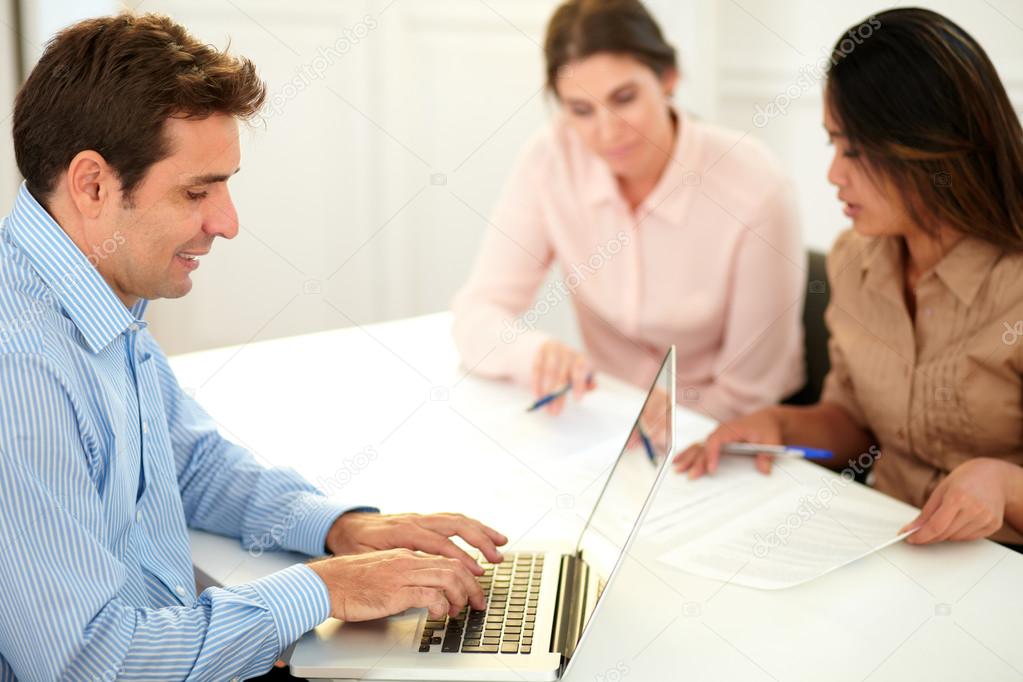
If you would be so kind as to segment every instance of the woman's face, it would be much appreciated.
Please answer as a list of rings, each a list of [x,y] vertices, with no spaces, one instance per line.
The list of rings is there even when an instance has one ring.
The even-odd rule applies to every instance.
[[[563,67],[556,81],[556,88],[561,107],[569,123],[590,150],[606,161],[616,176],[627,178],[641,178],[662,168],[667,155],[672,151],[672,121],[669,113],[670,97],[677,80],[677,72],[671,71],[660,77],[648,66],[629,56],[606,53],[600,53],[571,62]]]
[[[851,145],[841,128],[841,124],[829,109],[825,107],[824,125],[835,152],[827,176],[830,183],[838,187],[838,199],[844,203],[843,213],[852,219],[854,229],[866,236],[903,235],[913,229],[911,220],[892,186],[879,186],[880,176],[868,174],[865,161]]]

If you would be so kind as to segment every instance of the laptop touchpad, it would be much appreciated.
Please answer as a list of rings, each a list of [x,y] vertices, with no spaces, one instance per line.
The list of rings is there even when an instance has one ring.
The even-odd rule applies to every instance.
[[[403,613],[383,619],[363,622],[343,623],[336,620],[329,620],[315,629],[318,639],[337,639],[350,651],[358,651],[362,655],[383,655],[391,651],[398,652],[417,648],[416,634],[425,614],[425,609],[409,609]]]

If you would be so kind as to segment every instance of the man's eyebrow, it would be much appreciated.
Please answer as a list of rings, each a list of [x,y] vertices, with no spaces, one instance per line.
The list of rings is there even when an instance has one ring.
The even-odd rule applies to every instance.
[[[189,186],[211,184],[221,182],[225,182],[232,176],[240,171],[240,167],[229,174],[221,174],[213,173],[196,176],[189,178],[185,184]]]

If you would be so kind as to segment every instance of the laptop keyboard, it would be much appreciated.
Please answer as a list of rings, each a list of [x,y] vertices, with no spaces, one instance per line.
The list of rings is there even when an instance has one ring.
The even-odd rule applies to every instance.
[[[479,611],[467,607],[455,616],[427,620],[419,648],[419,652],[531,654],[544,558],[541,554],[518,553],[505,555],[505,561],[496,565],[483,561],[479,562],[485,573],[478,579],[487,602],[487,610]]]

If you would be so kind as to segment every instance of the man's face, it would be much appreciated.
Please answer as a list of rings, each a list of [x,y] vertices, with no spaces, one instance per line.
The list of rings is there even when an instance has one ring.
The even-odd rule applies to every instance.
[[[237,121],[231,116],[214,115],[202,120],[171,118],[165,122],[165,133],[171,145],[171,155],[153,165],[132,193],[130,208],[119,195],[104,206],[100,222],[113,231],[94,260],[101,274],[123,301],[130,303],[137,299],[178,298],[188,293],[192,285],[190,275],[199,265],[199,258],[209,252],[216,237],[232,238],[239,232],[237,215],[227,187],[227,179],[239,170],[240,152]]]

